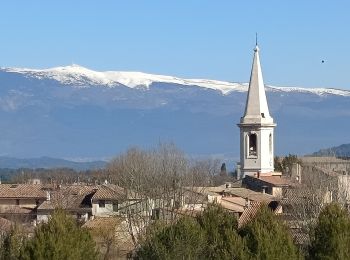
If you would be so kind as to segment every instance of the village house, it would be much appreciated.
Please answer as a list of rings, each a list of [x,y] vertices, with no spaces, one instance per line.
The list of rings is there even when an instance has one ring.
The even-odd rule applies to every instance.
[[[92,215],[92,208],[91,199],[94,193],[94,186],[76,185],[60,185],[55,187],[48,191],[48,199],[38,206],[37,211],[37,223],[46,222],[51,214],[58,208],[63,209],[78,220],[84,222],[86,222]]]
[[[53,185],[31,184],[0,184],[0,216],[10,220],[14,220],[22,222],[39,222],[47,221],[49,217],[55,209],[60,208],[64,209],[78,220],[85,223],[89,218],[98,216],[105,217],[125,214],[127,207],[135,208],[140,201],[137,197],[131,195],[135,193],[129,193],[128,199],[123,188],[116,185],[109,184],[95,185]]]
[[[44,190],[42,185],[38,184],[0,184],[0,217],[6,218],[10,220],[19,221],[24,221],[29,222],[35,220],[36,217],[37,207],[47,200],[49,194]]]
[[[269,194],[277,198],[282,198],[283,196],[283,191],[284,191],[290,187],[290,178],[288,178],[281,175],[283,174],[279,172],[263,173],[259,173],[259,172],[253,175],[248,175],[243,179],[242,184],[245,187],[252,190],[264,193]]]
[[[109,184],[105,184],[97,187],[91,199],[92,205],[92,215],[97,216],[107,216],[118,215],[120,208],[123,208],[126,200],[126,195],[124,189],[116,185]]]

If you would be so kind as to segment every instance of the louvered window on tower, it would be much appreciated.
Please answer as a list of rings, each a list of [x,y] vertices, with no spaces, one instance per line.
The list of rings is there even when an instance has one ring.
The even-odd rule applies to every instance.
[[[254,132],[253,134],[249,134],[249,156],[257,156],[257,136]]]

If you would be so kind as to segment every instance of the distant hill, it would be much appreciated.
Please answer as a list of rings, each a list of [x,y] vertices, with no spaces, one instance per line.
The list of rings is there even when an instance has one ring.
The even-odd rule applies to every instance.
[[[2,156],[0,159],[0,168],[16,169],[23,168],[33,168],[31,169],[42,168],[48,169],[55,168],[70,168],[78,171],[83,170],[104,168],[108,162],[102,161],[80,162],[71,161],[62,159],[47,157],[43,157],[26,159],[22,159],[10,157],[6,157]]]
[[[342,145],[335,147],[328,148],[326,149],[322,149],[312,154],[314,156],[326,156],[345,157],[350,157],[350,144],[342,144]]]

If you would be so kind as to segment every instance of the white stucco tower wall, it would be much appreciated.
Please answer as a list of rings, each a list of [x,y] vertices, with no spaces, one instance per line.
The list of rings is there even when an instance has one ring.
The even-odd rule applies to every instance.
[[[242,177],[246,175],[253,175],[259,172],[261,173],[274,172],[274,128],[276,125],[270,115],[267,102],[259,56],[259,49],[257,45],[254,50],[254,55],[246,103],[245,112],[238,125],[240,129],[240,165]]]

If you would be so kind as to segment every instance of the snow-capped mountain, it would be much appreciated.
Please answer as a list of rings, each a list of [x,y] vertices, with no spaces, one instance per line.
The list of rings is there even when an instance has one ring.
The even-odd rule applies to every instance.
[[[66,85],[72,85],[81,87],[94,86],[104,86],[112,88],[122,85],[132,88],[149,88],[151,84],[156,83],[176,84],[186,86],[196,86],[220,91],[222,94],[226,95],[234,91],[238,91],[242,92],[247,91],[248,84],[244,83],[232,83],[223,81],[204,79],[186,79],[169,76],[150,74],[139,72],[111,71],[99,72],[91,70],[76,64],[69,66],[46,69],[6,68],[2,68],[2,71],[18,73],[31,77],[39,79],[52,79]],[[269,86],[266,91],[298,92],[318,94],[319,95],[329,94],[345,96],[350,96],[350,91],[337,89],[321,88],[280,87]]]
[[[244,83],[235,83],[204,79],[188,79],[137,72],[124,72],[114,71],[98,72],[76,65],[46,69],[0,68],[0,155],[27,157],[47,156],[62,157],[104,157],[112,156],[132,146],[151,147],[162,141],[172,141],[186,152],[193,155],[215,155],[235,159],[239,154],[239,131],[236,125],[243,113],[248,85]],[[322,147],[334,146],[349,141],[348,130],[350,126],[350,91],[336,89],[266,86],[271,113],[278,125],[276,131],[276,154],[297,153],[309,153]]]

